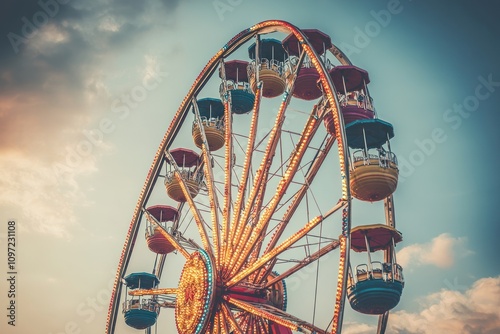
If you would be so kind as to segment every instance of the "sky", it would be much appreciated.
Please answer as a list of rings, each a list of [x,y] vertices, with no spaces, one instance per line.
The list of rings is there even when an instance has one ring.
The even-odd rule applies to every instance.
[[[397,246],[398,260],[405,269],[406,286],[400,303],[391,314],[387,333],[500,333],[500,242],[500,221],[496,213],[499,183],[498,172],[500,80],[500,25],[497,18],[498,6],[492,1],[448,1],[410,0],[367,1],[315,0],[306,2],[277,0],[272,2],[240,0],[197,1],[68,0],[4,1],[0,5],[0,230],[2,275],[0,289],[1,318],[0,333],[103,333],[111,287],[130,219],[154,154],[178,106],[207,61],[237,33],[261,21],[278,18],[302,28],[315,28],[327,33],[352,62],[370,73],[370,90],[381,118],[394,124],[396,138],[390,143],[399,160],[400,182],[395,195],[397,225],[405,240]],[[16,221],[16,327],[7,325],[7,234],[9,221]],[[344,334],[376,333],[376,322],[346,310]],[[362,217],[354,203],[353,216]],[[315,276],[306,271],[302,279]]]

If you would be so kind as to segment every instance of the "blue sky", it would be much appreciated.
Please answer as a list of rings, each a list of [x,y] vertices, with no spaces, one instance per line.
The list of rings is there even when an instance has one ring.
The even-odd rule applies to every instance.
[[[402,179],[395,194],[397,225],[405,239],[398,247],[399,260],[405,264],[406,285],[402,301],[391,316],[388,333],[497,333],[500,329],[500,301],[499,220],[496,212],[499,186],[497,149],[500,94],[500,29],[496,15],[498,9],[492,1],[354,1],[213,1],[47,1],[3,1],[0,7],[0,238],[5,245],[8,219],[18,221],[18,315],[16,328],[7,327],[5,319],[0,323],[2,333],[96,333],[104,330],[109,291],[133,209],[152,160],[172,116],[203,66],[233,35],[267,18],[287,20],[300,28],[316,28],[330,35],[334,43],[348,53],[352,62],[370,73],[370,90],[380,117],[395,126],[392,150],[398,154]],[[375,333],[373,319],[347,312],[345,333]],[[130,102],[122,98],[147,82],[146,96]],[[372,208],[354,204],[354,213],[360,220],[369,218]],[[5,292],[0,291],[2,310],[7,302]],[[391,9],[394,13],[384,19],[381,12]],[[0,255],[0,265],[5,268],[6,256]],[[221,2],[226,10],[217,9]]]

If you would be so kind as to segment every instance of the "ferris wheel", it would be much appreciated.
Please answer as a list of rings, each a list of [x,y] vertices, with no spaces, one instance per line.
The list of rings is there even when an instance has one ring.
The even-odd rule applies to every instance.
[[[300,29],[287,22],[274,20],[259,23],[239,33],[211,58],[198,76],[176,112],[154,158],[132,218],[119,262],[107,317],[106,334],[114,333],[118,321],[148,333],[163,332],[159,320],[165,312],[173,312],[177,333],[341,333],[347,298],[353,310],[378,317],[378,333],[384,333],[391,309],[398,305],[404,284],[402,269],[395,259],[395,244],[403,239],[395,227],[393,192],[396,188],[398,177],[397,159],[390,146],[394,131],[391,124],[378,118],[367,86],[370,82],[368,72],[353,65],[324,32],[313,29]],[[352,205],[355,201],[384,203],[385,224],[351,224]],[[167,268],[179,258],[184,260],[174,285],[164,285],[173,271]],[[140,252],[142,271],[129,272],[129,265]],[[366,260],[352,264],[350,251],[366,253]],[[315,277],[311,283],[301,274],[308,267],[314,267]],[[138,249],[139,239],[149,248],[147,260]],[[371,258],[378,252],[382,258],[379,262]],[[318,315],[327,313],[326,322]],[[319,273],[326,266],[326,275]]]

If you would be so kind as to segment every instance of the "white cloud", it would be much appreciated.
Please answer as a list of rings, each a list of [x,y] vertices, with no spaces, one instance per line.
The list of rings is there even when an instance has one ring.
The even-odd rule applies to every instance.
[[[36,59],[37,56],[42,55],[46,57],[50,57],[59,50],[58,47],[59,46],[70,41],[70,35],[67,30],[60,26],[53,24],[49,23],[41,27],[35,37],[29,40],[28,47],[32,54],[31,56]]]
[[[391,334],[448,334],[452,333],[473,334],[500,334],[500,276],[479,279],[465,292],[444,289],[436,293],[431,294],[423,298],[420,311],[413,313],[406,311],[391,312],[386,333]],[[364,324],[346,322],[343,329],[343,333],[350,334],[366,334],[376,332],[376,326]]]
[[[446,233],[443,233],[430,241],[430,242],[422,244],[415,244],[402,248],[397,254],[397,262],[405,268],[422,265],[433,265],[440,268],[448,268],[452,266],[457,258],[471,254],[471,251],[466,248],[467,238],[463,237],[455,238]]]
[[[107,32],[117,32],[119,31],[121,26],[116,20],[113,16],[106,16],[102,18],[98,27],[98,31],[99,30]]]
[[[493,278],[482,278],[475,282],[470,289],[464,292],[448,290],[443,290],[425,297],[423,304],[423,309],[417,313],[412,313],[405,311],[398,311],[390,315],[389,320],[388,332],[402,334],[428,334],[455,333],[472,334],[476,333],[487,334],[495,334],[500,333],[500,276]]]
[[[376,332],[377,328],[374,326],[368,325],[366,324],[352,323],[347,322],[343,324],[342,333],[347,334],[371,334]]]
[[[64,30],[53,24],[49,24],[45,26],[44,26],[40,33],[42,42],[47,43],[62,43],[68,41],[69,37],[69,34]]]
[[[54,235],[58,237],[70,237],[69,229],[77,223],[75,208],[87,204],[85,197],[76,180],[79,175],[95,170],[95,162],[92,158],[82,160],[80,164],[71,168],[67,167],[64,173],[56,171],[50,163],[12,151],[3,153],[0,157],[0,207],[9,208],[8,210],[3,209],[4,213],[22,222],[22,227],[28,230]]]

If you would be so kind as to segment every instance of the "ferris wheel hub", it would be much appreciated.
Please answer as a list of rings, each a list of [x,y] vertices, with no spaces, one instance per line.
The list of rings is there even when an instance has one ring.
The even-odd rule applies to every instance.
[[[176,300],[175,315],[176,326],[179,334],[197,334],[205,332],[206,328],[209,323],[210,315],[215,300],[214,296],[216,279],[212,261],[209,256],[205,251],[200,249],[192,254],[185,264],[180,278]]]

